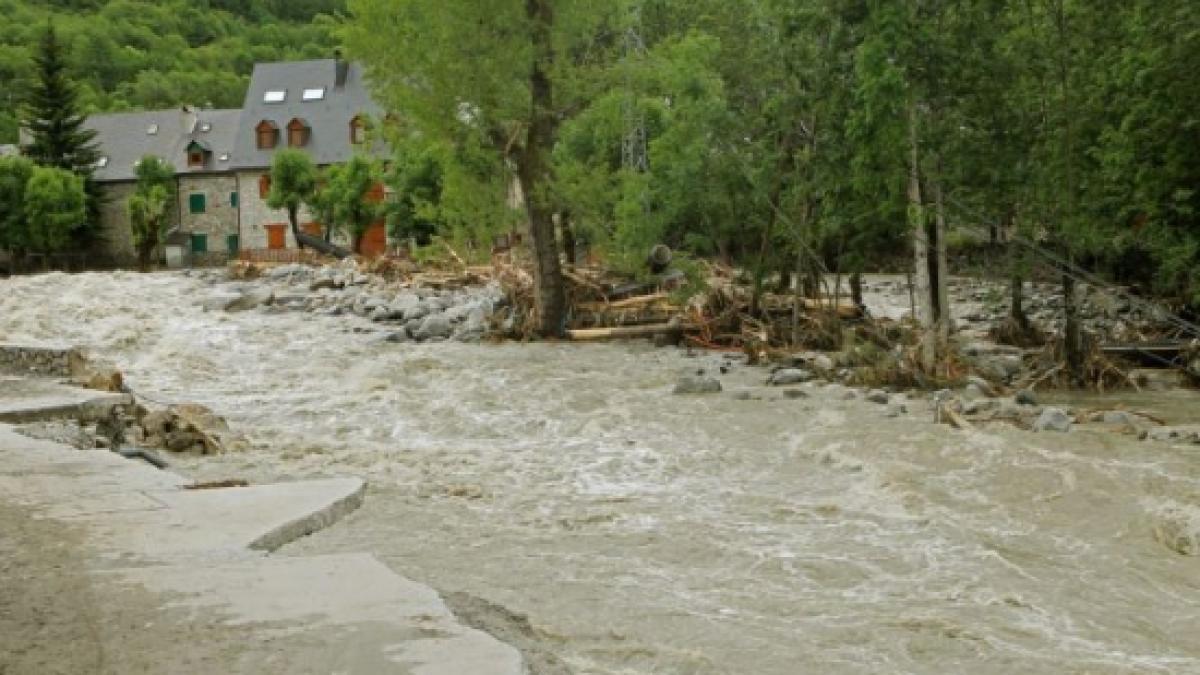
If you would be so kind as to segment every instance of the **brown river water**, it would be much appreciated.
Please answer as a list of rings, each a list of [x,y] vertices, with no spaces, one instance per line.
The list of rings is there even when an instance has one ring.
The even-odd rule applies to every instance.
[[[282,554],[370,550],[399,572],[450,594],[468,594],[528,617],[525,637],[569,673],[1200,673],[1200,558],[1177,554],[1157,542],[1152,531],[1168,510],[1200,521],[1200,448],[1143,442],[1099,429],[1052,435],[999,427],[964,433],[933,424],[926,403],[913,402],[909,414],[889,420],[882,406],[844,398],[837,388],[809,387],[810,398],[792,400],[762,386],[766,371],[739,366],[723,377],[726,394],[683,398],[669,393],[681,373],[719,366],[721,357],[639,345],[391,345],[348,330],[367,321],[300,314],[207,313],[195,304],[213,289],[182,274],[51,275],[0,280],[0,340],[54,340],[84,344],[119,365],[136,391],[164,401],[196,401],[212,407],[255,442],[244,454],[180,461],[179,470],[201,478],[283,480],[335,475],[360,475],[372,485],[365,507],[336,526],[287,548]]]

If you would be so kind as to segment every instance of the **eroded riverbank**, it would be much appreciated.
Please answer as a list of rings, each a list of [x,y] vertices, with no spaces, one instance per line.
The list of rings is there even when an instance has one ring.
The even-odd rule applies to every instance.
[[[449,593],[464,593],[528,616],[531,638],[573,673],[750,673],[930,671],[1035,672],[1200,672],[1200,559],[1172,553],[1153,538],[1164,509],[1200,510],[1200,459],[1195,450],[1089,430],[1049,436],[996,428],[965,434],[932,424],[932,412],[918,402],[905,417],[889,418],[882,407],[813,386],[801,400],[762,387],[766,372],[738,366],[722,377],[726,393],[711,397],[675,397],[669,391],[681,373],[720,365],[720,358],[640,346],[385,344],[342,318],[294,314],[204,312],[198,305],[210,287],[186,276],[117,274],[18,278],[0,282],[0,339],[50,339],[87,344],[119,364],[134,389],[159,399],[207,404],[248,435],[255,446],[244,454],[186,461],[186,470],[202,478],[245,477],[256,481],[346,474],[364,476],[373,488],[364,508],[338,527],[294,545],[296,553],[371,550],[402,573]]]

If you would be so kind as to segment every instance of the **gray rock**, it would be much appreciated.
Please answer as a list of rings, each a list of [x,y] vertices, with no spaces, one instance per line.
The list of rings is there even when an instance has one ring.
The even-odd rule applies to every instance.
[[[390,343],[405,343],[410,341],[410,337],[406,331],[398,331],[387,334],[384,338],[384,341]]]
[[[988,381],[982,378],[975,376],[970,376],[968,379],[968,384],[973,386],[986,397],[993,398],[997,396],[996,391]]]
[[[1043,432],[1047,431],[1056,432],[1068,432],[1072,429],[1073,422],[1069,415],[1064,411],[1058,408],[1045,408],[1032,426],[1034,431]]]
[[[1144,419],[1140,417],[1124,411],[1107,411],[1093,416],[1091,421],[1106,424],[1128,426],[1136,426]]]
[[[413,336],[416,340],[423,341],[435,339],[443,339],[448,338],[452,335],[453,328],[450,322],[443,313],[432,314],[423,319],[418,329],[413,332]]]
[[[1037,405],[1037,400],[1036,395],[1033,390],[1027,389],[1021,389],[1015,395],[1014,400],[1017,404],[1024,405]]]
[[[962,393],[962,397],[967,400],[986,399],[991,397],[983,388],[972,382],[965,386]]]
[[[803,383],[811,381],[815,379],[815,375],[811,372],[807,370],[796,368],[787,368],[776,371],[772,374],[767,383],[773,386],[784,386]]]
[[[800,389],[793,389],[784,389],[783,394],[786,399],[796,400],[809,398],[810,396],[808,393]]]
[[[1142,434],[1143,440],[1151,440],[1176,443],[1187,443],[1200,445],[1200,425],[1185,425],[1181,426],[1166,426],[1150,429]]]
[[[1004,382],[1008,382],[1021,373],[1024,368],[1024,364],[1020,356],[1014,355],[998,355],[977,359],[976,364],[977,369],[987,377]]]
[[[272,290],[268,288],[255,288],[247,291],[234,301],[225,307],[226,311],[234,312],[241,311],[246,311],[264,305],[270,305],[274,298],[274,294]]]
[[[421,301],[405,309],[402,318],[406,321],[411,321],[426,318],[431,312],[430,306],[426,302]]]
[[[701,375],[689,375],[682,377],[675,386],[673,393],[677,395],[700,395],[720,393],[723,389],[721,383],[716,379],[712,377]]]
[[[331,277],[322,277],[312,282],[309,286],[309,291],[331,290],[336,289],[341,287],[337,280]]]
[[[882,405],[887,405],[890,401],[890,395],[884,390],[877,389],[869,392],[866,396],[866,400],[870,402]]]

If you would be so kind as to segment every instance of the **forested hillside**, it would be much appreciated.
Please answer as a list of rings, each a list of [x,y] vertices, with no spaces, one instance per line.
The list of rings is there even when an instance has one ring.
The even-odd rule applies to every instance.
[[[344,0],[0,0],[0,131],[0,143],[15,142],[21,95],[33,73],[32,53],[48,21],[53,21],[66,48],[86,111],[104,111],[164,107],[187,103],[225,107],[240,107],[247,78],[255,62],[330,56],[334,43],[329,20],[323,16],[342,11]]]

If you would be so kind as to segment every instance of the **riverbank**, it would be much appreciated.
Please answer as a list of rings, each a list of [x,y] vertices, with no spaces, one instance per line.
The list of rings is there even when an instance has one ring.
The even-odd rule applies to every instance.
[[[629,345],[384,343],[369,318],[271,311],[204,311],[197,303],[213,286],[185,275],[50,275],[12,281],[0,303],[8,338],[78,340],[115,361],[135,390],[167,402],[197,402],[210,407],[250,438],[246,451],[215,457],[179,455],[180,470],[201,480],[241,478],[257,483],[354,473],[371,483],[364,506],[336,526],[284,548],[288,556],[371,551],[391,568],[452,598],[468,598],[495,623],[508,623],[572,672],[654,673],[955,671],[1002,672],[1185,672],[1200,668],[1193,607],[1200,581],[1196,560],[1162,544],[1155,531],[1200,507],[1200,461],[1188,443],[1147,441],[1083,423],[1068,433],[1032,433],[998,422],[963,432],[934,422],[932,399],[908,397],[903,415],[822,381],[769,388],[766,371],[717,354]],[[701,370],[721,383],[722,393],[704,396],[672,395],[681,378]]]
[[[193,481],[103,449],[82,450],[18,434],[17,428],[0,422],[0,604],[0,672],[22,675],[65,673],[332,673],[525,673],[518,651],[458,622],[433,590],[402,578],[366,554],[284,557],[265,554],[338,521],[361,505],[365,486],[361,480],[340,478],[228,488],[194,485]],[[4,377],[0,405],[14,421],[107,418],[102,408],[129,405],[119,397],[77,390],[49,380]]]

